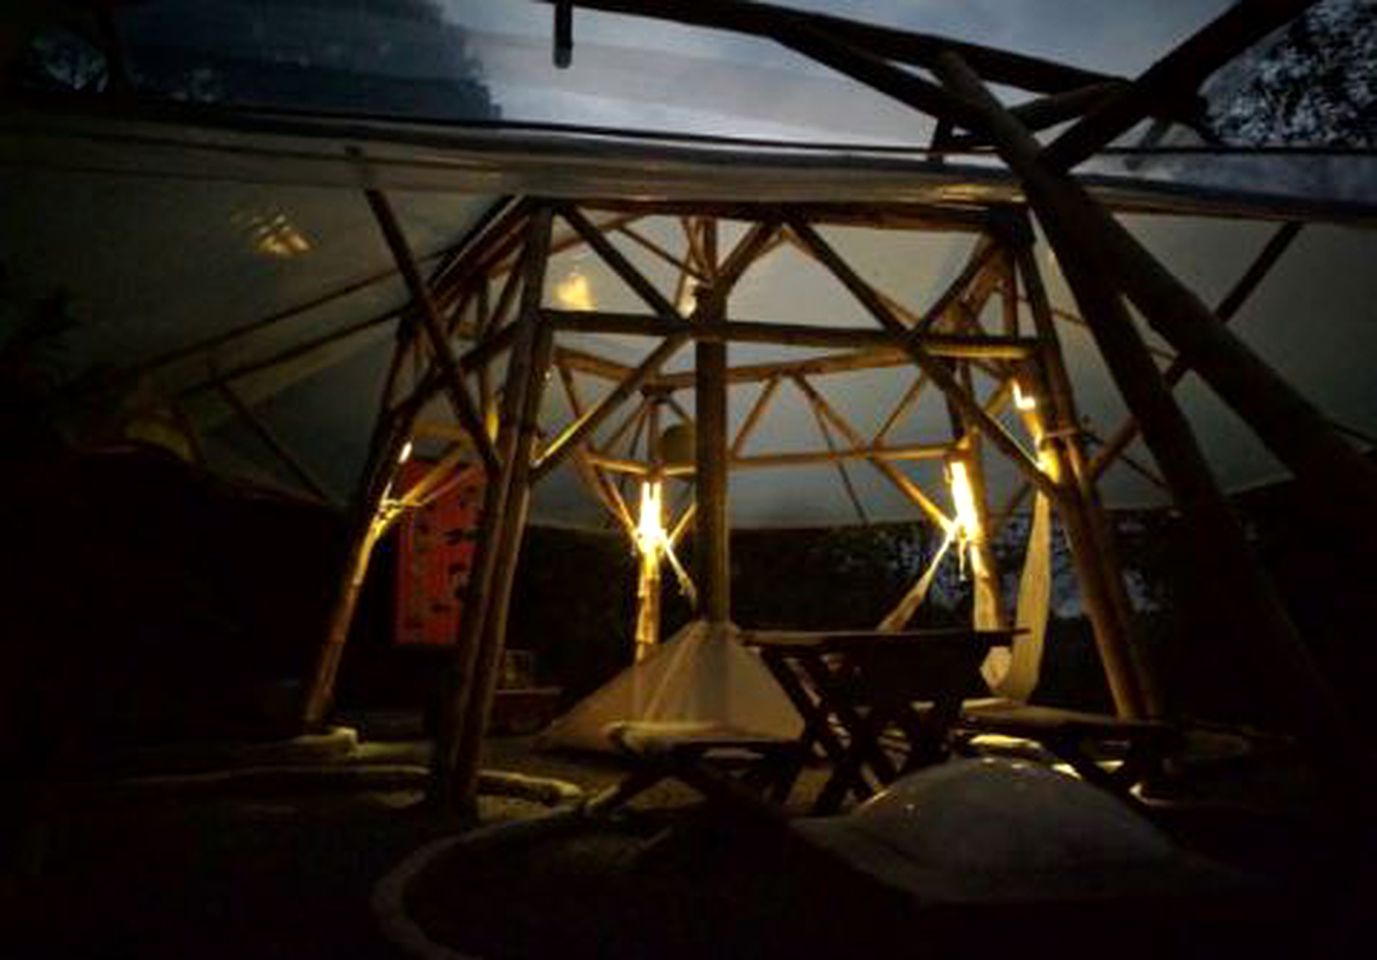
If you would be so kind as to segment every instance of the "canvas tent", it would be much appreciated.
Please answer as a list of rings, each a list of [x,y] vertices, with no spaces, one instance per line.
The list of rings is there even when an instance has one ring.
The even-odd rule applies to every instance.
[[[614,480],[659,472],[682,512],[690,489],[636,436],[638,417],[695,422],[694,535],[703,546],[695,581],[708,622],[727,622],[725,532],[730,523],[832,523],[919,515],[952,530],[951,462],[970,470],[981,527],[1041,496],[1056,505],[1121,710],[1151,709],[1127,636],[1128,603],[1097,513],[1103,504],[1174,504],[1192,520],[1260,648],[1306,679],[1311,671],[1219,494],[1292,473],[1313,492],[1319,524],[1367,536],[1377,495],[1360,438],[1377,432],[1364,358],[1374,345],[1370,157],[1211,150],[1194,137],[1204,123],[1194,91],[1217,69],[1309,5],[1255,2],[1159,17],[1157,44],[1100,53],[1114,63],[1067,66],[1038,48],[1047,34],[1008,37],[1018,55],[897,25],[869,26],[785,6],[616,2],[580,3],[573,42],[546,5],[409,4],[339,13],[312,5],[142,4],[46,35],[33,53],[50,76],[54,57],[110,95],[32,92],[13,101],[1,139],[4,262],[21,305],[61,287],[84,322],[67,337],[71,394],[175,411],[196,423],[206,463],[350,504],[355,538],[311,707],[321,714],[370,548],[391,521],[426,494],[391,496],[391,472],[410,444],[451,470],[487,470],[489,498],[475,583],[486,605],[461,636],[443,765],[470,772],[497,659],[521,527],[528,515],[588,523],[609,509],[632,536],[636,518]],[[1298,697],[1320,717],[1318,685],[1297,681]],[[112,32],[123,55],[96,56]]]

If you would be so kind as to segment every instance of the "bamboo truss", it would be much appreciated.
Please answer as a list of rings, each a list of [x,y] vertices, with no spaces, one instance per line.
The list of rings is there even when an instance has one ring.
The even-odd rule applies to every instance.
[[[1190,369],[1200,374],[1313,489],[1336,484],[1358,540],[1377,541],[1377,474],[1319,414],[1224,328],[1296,233],[1285,226],[1218,310],[1209,310],[1150,256],[1066,171],[1140,120],[1199,122],[1198,79],[1305,3],[1244,2],[1137,80],[1115,77],[990,48],[756,3],[591,0],[582,6],[752,34],[775,40],[934,118],[941,142],[989,144],[1024,184],[1024,203],[762,204],[618,197],[508,200],[425,278],[382,194],[368,194],[411,297],[408,303],[369,323],[397,320],[396,344],[363,474],[351,502],[348,553],[305,710],[314,724],[327,714],[349,623],[373,546],[395,519],[474,469],[487,473],[477,549],[445,690],[435,765],[435,797],[443,804],[472,810],[479,751],[508,629],[506,614],[531,487],[565,462],[631,543],[639,524],[625,483],[692,479],[695,499],[668,522],[671,545],[692,528],[699,539],[696,583],[705,617],[718,624],[731,617],[726,504],[729,472],[831,464],[860,515],[865,515],[848,468],[873,469],[948,539],[963,534],[947,490],[925,488],[908,468],[916,460],[965,464],[982,539],[974,543],[991,621],[1008,623],[988,538],[1032,490],[1053,506],[1068,540],[1082,596],[1117,709],[1127,717],[1157,714],[1162,700],[1134,636],[1134,617],[1096,482],[1141,432],[1164,485],[1217,559],[1221,587],[1264,652],[1291,674],[1300,718],[1317,737],[1339,724],[1334,701],[1248,546],[1170,389]],[[903,303],[865,280],[821,231],[837,224],[887,230],[941,230],[975,235],[970,260],[925,309]],[[788,243],[840,282],[872,324],[865,328],[744,319],[732,313],[730,291],[745,273]],[[1069,320],[1088,326],[1133,415],[1090,457],[1056,328]],[[643,311],[562,308],[545,302],[545,280],[551,256],[584,249],[642,301]],[[860,431],[827,397],[829,378],[854,371],[891,371],[909,384],[873,431]],[[806,405],[822,443],[812,451],[756,449],[762,421],[787,395]],[[1031,212],[1040,219],[1080,309],[1076,318],[1054,313],[1032,251]],[[451,445],[418,488],[392,496],[400,452],[411,442],[440,439]],[[682,402],[692,393],[697,447],[693,464],[665,463],[658,449],[664,411],[691,419]],[[982,464],[996,455],[1016,466],[1024,485],[1000,512],[990,505]],[[948,409],[949,432],[917,442],[892,442],[901,424],[929,402]],[[731,342],[814,348],[823,355],[731,366],[726,350]],[[614,335],[651,343],[641,362],[630,364],[566,342],[590,334]],[[643,562],[637,639],[655,637],[661,574]],[[1128,316],[1128,298],[1177,350],[1164,373]],[[440,393],[453,408],[459,431],[438,437],[418,413]],[[570,419],[553,424],[543,405],[547,376],[558,379]],[[732,390],[753,391],[745,419],[729,437],[725,410]],[[1010,109],[989,94],[990,83],[1021,89],[1031,98]],[[267,358],[196,386],[218,388],[281,359]],[[666,361],[692,342],[696,360],[693,370],[666,371]],[[746,225],[740,240],[723,256],[721,220]],[[636,264],[631,252],[671,273],[667,290]],[[1069,121],[1067,130],[1045,147],[1033,133]],[[1038,405],[1008,416],[1015,389]],[[669,240],[646,225],[654,217],[676,223]],[[977,375],[994,386],[982,400],[975,389]],[[991,297],[1000,301],[995,321],[984,320]],[[582,387],[592,380],[604,390],[594,401]],[[319,348],[303,342],[282,355]]]

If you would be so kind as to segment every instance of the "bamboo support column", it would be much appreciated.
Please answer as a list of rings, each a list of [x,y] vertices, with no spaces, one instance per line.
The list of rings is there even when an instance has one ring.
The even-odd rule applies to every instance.
[[[383,500],[395,476],[401,451],[409,435],[419,405],[409,405],[401,410],[380,412],[358,490],[351,507],[348,540],[341,577],[304,705],[304,723],[309,728],[318,727],[328,714],[333,698],[335,683],[344,648],[375,543],[381,529]]]
[[[696,471],[695,475],[697,502],[695,536],[699,586],[703,613],[710,624],[726,624],[730,618],[730,572],[727,497],[728,492],[727,343],[699,340],[696,345],[695,372]],[[723,301],[718,295],[701,298],[697,322],[704,325],[723,323]],[[710,309],[702,310],[703,299],[710,301]]]
[[[483,650],[492,634],[489,624],[500,619],[505,630],[505,614],[496,603],[508,562],[514,568],[515,550],[502,551],[513,540],[508,522],[515,479],[524,481],[534,440],[535,418],[525,419],[527,389],[531,383],[540,332],[539,312],[552,223],[548,208],[534,212],[529,220],[522,270],[524,274],[521,309],[514,322],[496,446],[500,469],[486,484],[476,548],[453,657],[447,666],[433,762],[431,800],[440,808],[472,813],[475,806],[476,766],[476,738],[471,737],[471,704],[483,700],[481,667],[487,658]],[[516,455],[524,445],[525,459]],[[521,477],[514,476],[522,465]]]
[[[1050,409],[1044,416],[1041,410],[1031,411],[1034,435],[1046,437],[1042,443],[1049,471],[1069,492],[1057,508],[1071,553],[1084,607],[1116,707],[1123,716],[1158,715],[1163,710],[1149,666],[1138,656],[1132,610],[1112,534],[1094,480],[1086,466],[1074,398],[1047,296],[1030,244],[1031,234],[1026,229],[1016,244],[1016,259],[1022,273],[1035,327],[1043,344],[1041,359],[1045,390],[1029,391],[1045,398]]]
[[[455,756],[453,797],[460,811],[475,812],[478,767],[482,743],[497,688],[506,642],[509,608],[529,505],[532,476],[531,459],[535,447],[537,422],[553,346],[553,330],[542,324],[537,330],[514,440],[504,459],[504,474],[508,489],[505,505],[493,532],[494,566],[482,637]]]

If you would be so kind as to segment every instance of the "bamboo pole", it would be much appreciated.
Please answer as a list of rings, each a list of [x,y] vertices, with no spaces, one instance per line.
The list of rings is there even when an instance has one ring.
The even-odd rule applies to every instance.
[[[774,202],[723,201],[705,199],[685,200],[647,200],[600,196],[580,200],[580,209],[588,211],[632,212],[639,216],[685,216],[689,214],[748,222],[755,222],[780,216],[803,219],[816,224],[951,233],[979,233],[987,229],[990,220],[985,210],[967,205],[896,201],[882,203],[850,201],[826,202],[795,202],[784,205]],[[696,238],[685,243],[698,244]]]
[[[980,237],[966,265],[958,276],[912,326],[915,333],[921,335],[928,333],[933,327],[967,291],[976,278],[985,268],[998,251],[997,245],[988,237]]]
[[[1222,324],[1230,322],[1300,231],[1302,224],[1294,221],[1283,224],[1268,241],[1259,255],[1221,301],[1215,312]],[[1092,474],[1098,477],[1119,457],[1138,435],[1138,425],[1130,416],[1106,441],[1102,450],[1096,454],[1090,465]],[[1190,367],[1181,356],[1173,357],[1162,375],[1168,385],[1174,385],[1184,378]]]
[[[365,192],[388,246],[397,262],[417,309],[417,316],[430,342],[431,350],[443,375],[443,387],[450,398],[458,421],[472,435],[474,446],[490,476],[495,475],[500,466],[483,422],[464,384],[462,371],[451,350],[439,310],[421,273],[390,203],[381,191],[370,189]]]
[[[616,232],[620,233],[679,271],[699,281],[706,281],[706,276],[692,265],[687,254],[684,258],[677,257],[671,252],[634,229],[625,225],[616,228]]]
[[[757,397],[738,430],[729,450],[730,456],[735,460],[740,459],[746,443],[768,408],[781,382],[781,378],[773,377],[766,380]]]
[[[730,367],[727,372],[728,384],[752,383],[777,377],[791,377],[796,374],[811,376],[858,371],[912,366],[912,360],[901,347],[887,347],[854,351],[848,351],[803,360],[770,362]],[[692,387],[692,371],[687,372],[663,374],[654,380],[653,386],[674,390],[688,389]]]
[[[499,615],[494,601],[502,578],[503,546],[509,544],[512,533],[506,529],[520,446],[534,443],[534,418],[525,422],[526,394],[531,382],[539,331],[539,310],[550,243],[551,215],[547,207],[533,212],[528,223],[522,268],[523,280],[521,313],[512,327],[513,339],[509,354],[500,425],[496,442],[502,470],[486,484],[474,558],[453,656],[445,669],[443,698],[432,765],[431,799],[442,809],[458,808],[462,813],[473,813],[475,772],[467,765],[476,755],[467,749],[472,703],[482,698],[479,688],[480,649],[490,635],[489,623]]]
[[[656,371],[682,347],[688,338],[685,333],[677,333],[667,338],[658,346],[616,387],[593,407],[567,426],[546,448],[534,467],[533,480],[538,481],[555,469],[573,449],[583,442],[634,393],[650,379]]]
[[[865,459],[909,500],[913,503],[939,527],[945,531],[951,528],[952,521],[941,508],[936,505],[908,475],[877,454],[865,454]],[[799,374],[791,378],[812,405],[839,430],[855,450],[864,449],[865,440],[854,427],[832,408],[810,383]]]
[[[565,204],[558,207],[559,214],[598,255],[659,317],[667,322],[681,326],[685,323],[675,304],[671,304],[659,290],[605,237],[603,233],[572,205]]]
[[[831,457],[831,461],[836,469],[845,492],[862,525],[868,525],[869,519],[857,494],[846,467],[845,459],[838,455],[840,453],[824,416],[815,403],[810,403],[815,422]]]
[[[835,447],[823,450],[771,452],[732,457],[730,462],[733,469],[753,469],[818,464],[835,464],[850,460],[883,461],[889,462],[898,461],[937,460],[945,458],[956,449],[950,444],[915,444],[900,446]]]
[[[727,394],[727,345],[721,342],[699,341],[696,345],[695,367],[697,382],[695,390],[696,442],[696,558],[703,613],[710,624],[723,625],[730,621],[730,575],[728,511]],[[697,323],[708,326],[722,322],[720,310],[703,313],[700,306]]]
[[[536,332],[522,405],[510,448],[504,448],[504,480],[509,490],[494,533],[494,565],[484,629],[462,727],[459,732],[455,756],[453,797],[461,811],[475,813],[479,759],[498,683],[506,641],[509,610],[529,504],[531,485],[531,463],[546,373],[552,357],[553,331],[542,325]]]
[[[873,442],[876,446],[883,445],[890,432],[895,428],[905,414],[915,404],[927,383],[926,375],[920,371],[915,376],[914,381],[901,397],[874,436]]]
[[[380,529],[383,502],[396,474],[400,453],[421,405],[409,402],[396,410],[388,410],[385,397],[376,421],[357,492],[351,505],[348,537],[339,584],[303,706],[304,722],[308,729],[317,728],[324,720],[332,704],[336,678],[356,606]],[[394,367],[405,349],[406,341],[400,338],[394,353]]]
[[[1127,716],[1161,714],[1163,705],[1151,668],[1139,654],[1134,614],[1126,589],[1113,532],[1105,516],[1094,479],[1087,469],[1082,435],[1078,431],[1079,418],[1049,300],[1033,251],[1031,226],[1024,219],[1018,223],[1020,238],[1014,245],[1016,262],[1022,274],[1035,328],[1044,344],[1042,363],[1050,406],[1050,435],[1047,447],[1054,470],[1073,494],[1059,508],[1100,659],[1118,709]],[[1038,423],[1044,418],[1034,410]]]
[[[545,319],[558,329],[587,333],[611,333],[638,336],[668,337],[678,334],[697,340],[772,344],[800,347],[845,348],[885,348],[893,345],[894,337],[883,330],[855,327],[831,327],[815,325],[731,320],[709,327],[697,326],[686,330],[683,324],[641,314],[606,311],[577,311],[552,308],[542,311]],[[927,352],[938,357],[967,359],[1014,360],[1026,358],[1035,352],[1037,344],[1025,338],[979,334],[926,334],[917,338]]]

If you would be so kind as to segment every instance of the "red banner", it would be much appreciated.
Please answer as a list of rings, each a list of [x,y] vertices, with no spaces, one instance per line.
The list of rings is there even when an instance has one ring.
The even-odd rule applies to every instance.
[[[422,508],[408,512],[398,523],[394,638],[397,644],[452,644],[456,637],[461,615],[463,587],[467,584],[474,548],[473,537],[482,500],[483,478],[481,471],[472,471],[470,476],[444,492]],[[398,485],[404,491],[421,479],[435,464],[415,458],[402,465]]]

